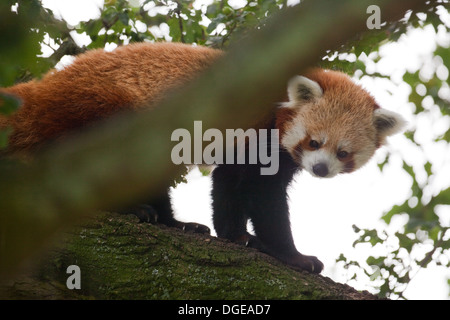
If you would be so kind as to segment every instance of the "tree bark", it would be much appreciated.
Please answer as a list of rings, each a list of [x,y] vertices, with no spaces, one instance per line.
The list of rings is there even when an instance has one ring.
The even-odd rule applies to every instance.
[[[206,235],[187,233],[177,229],[141,223],[135,217],[103,212],[90,218],[76,227],[62,233],[61,237],[34,261],[34,267],[21,275],[13,277],[0,283],[0,299],[7,299],[263,299],[376,299],[377,297],[367,292],[359,292],[347,285],[336,283],[326,277],[292,269],[271,257],[252,249],[237,245],[228,241]],[[67,278],[72,275],[66,272],[69,265],[78,265],[81,271],[81,289],[69,290],[66,285]]]

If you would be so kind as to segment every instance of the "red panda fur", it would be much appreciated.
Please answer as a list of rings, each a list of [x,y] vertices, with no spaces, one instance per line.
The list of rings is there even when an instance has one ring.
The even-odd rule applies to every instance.
[[[0,89],[0,93],[8,94],[18,97],[21,101],[21,106],[18,111],[8,118],[3,116],[0,119],[0,127],[12,126],[14,132],[10,135],[8,152],[17,153],[28,153],[37,149],[46,143],[74,129],[123,110],[135,110],[146,103],[153,104],[162,98],[165,91],[190,79],[209,66],[222,55],[222,51],[204,47],[172,43],[140,43],[117,48],[110,53],[100,49],[91,51],[77,57],[73,64],[60,71],[51,70],[42,79],[16,85],[12,87]]]
[[[0,116],[0,129],[10,125],[14,130],[9,138],[8,153],[27,155],[37,150],[50,141],[56,139],[77,128],[124,110],[137,110],[143,106],[153,105],[161,99],[167,90],[181,84],[188,82],[222,56],[222,51],[205,47],[174,43],[141,43],[120,47],[111,52],[107,52],[101,49],[90,51],[81,55],[69,66],[60,71],[51,70],[42,79],[20,84],[9,88],[0,88],[0,92],[18,97],[23,102],[18,111],[9,117]],[[347,138],[356,144],[370,144],[377,140],[372,121],[372,114],[376,104],[371,95],[357,85],[346,75],[339,72],[311,69],[304,76],[318,83],[324,92],[324,105],[321,112],[333,111],[334,121],[342,117],[347,125],[333,125],[333,130],[349,130]],[[276,125],[282,138],[286,130],[294,123],[298,110],[289,108],[278,108],[275,115]],[[314,132],[314,124],[324,122],[314,120],[320,113],[310,112],[310,130]],[[338,105],[346,105],[347,109],[333,107]],[[261,119],[260,126],[265,126],[265,119]],[[369,141],[362,138],[372,135]],[[383,143],[380,138],[378,146]],[[342,116],[336,113],[343,112]]]

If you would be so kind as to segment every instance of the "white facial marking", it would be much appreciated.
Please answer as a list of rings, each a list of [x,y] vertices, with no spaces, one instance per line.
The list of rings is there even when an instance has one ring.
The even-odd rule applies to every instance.
[[[286,108],[295,109],[299,111],[295,118],[291,122],[286,129],[281,141],[281,145],[291,154],[294,159],[298,158],[295,149],[299,142],[303,140],[306,136],[306,130],[304,125],[302,111],[309,108],[313,107],[315,102],[322,97],[323,91],[318,83],[303,76],[295,76],[289,80],[287,89],[289,101],[280,104],[280,108]]]
[[[295,153],[295,148],[299,142],[303,140],[306,136],[306,130],[301,121],[299,120],[294,120],[291,126],[292,127],[287,128],[286,132],[281,141],[281,145],[287,150],[291,153],[291,155]]]
[[[315,140],[319,142],[320,142],[321,145],[325,145],[328,141],[328,137],[326,133],[325,132],[321,132],[318,137],[318,139],[314,139],[314,137],[311,137]]]
[[[320,149],[313,151],[303,151],[302,161],[302,165],[304,169],[314,176],[319,177],[319,176],[315,174],[313,170],[313,166],[322,163],[326,165],[328,169],[328,174],[323,177],[330,178],[335,176],[343,170],[343,165],[341,161],[339,161],[334,153],[332,154],[324,149]]]

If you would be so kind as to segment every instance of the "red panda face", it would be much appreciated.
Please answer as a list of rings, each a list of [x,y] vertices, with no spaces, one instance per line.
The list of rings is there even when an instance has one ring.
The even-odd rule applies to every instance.
[[[308,77],[298,76],[290,80],[288,84],[288,93],[289,101],[281,104],[277,112],[277,127],[280,131],[280,140],[282,147],[286,149],[299,166],[317,177],[333,177],[340,173],[349,173],[363,166],[373,155],[377,148],[384,144],[386,137],[400,131],[405,123],[402,117],[396,113],[379,108],[374,100],[366,91],[356,84],[346,75],[338,72],[319,70],[309,72]]]

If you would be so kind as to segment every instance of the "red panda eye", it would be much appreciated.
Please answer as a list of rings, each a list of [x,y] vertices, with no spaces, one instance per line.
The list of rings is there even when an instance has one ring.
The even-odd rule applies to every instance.
[[[310,147],[315,149],[319,149],[319,143],[315,140],[311,140],[309,144]]]
[[[348,152],[344,151],[339,151],[337,154],[338,158],[342,159],[347,157],[348,156]]]

